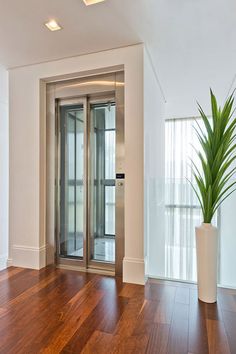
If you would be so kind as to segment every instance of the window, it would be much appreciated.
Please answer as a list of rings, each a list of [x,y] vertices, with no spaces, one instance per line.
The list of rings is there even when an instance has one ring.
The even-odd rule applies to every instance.
[[[195,227],[200,225],[202,221],[200,205],[196,196],[188,180],[194,184],[194,180],[190,166],[192,158],[196,164],[198,161],[194,148],[200,150],[200,145],[196,136],[194,128],[198,129],[199,124],[203,130],[203,124],[200,118],[190,118],[188,119],[171,119],[166,121],[165,132],[165,214],[165,276],[169,278],[192,281],[196,281],[197,276],[196,271],[196,256],[195,233]]]

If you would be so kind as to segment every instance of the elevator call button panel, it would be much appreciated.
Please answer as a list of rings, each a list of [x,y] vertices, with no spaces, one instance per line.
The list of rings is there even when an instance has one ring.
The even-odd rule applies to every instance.
[[[116,175],[116,179],[125,179],[125,174],[123,173],[117,173]]]

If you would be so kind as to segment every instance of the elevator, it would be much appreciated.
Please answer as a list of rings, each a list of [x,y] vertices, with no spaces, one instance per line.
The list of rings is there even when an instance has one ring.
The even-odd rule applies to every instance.
[[[124,73],[123,71],[86,77],[47,84],[47,242],[49,246],[47,254],[47,264],[54,262],[59,266],[81,270],[97,272],[107,272],[118,275],[122,275],[122,263],[124,255],[124,194],[125,184],[124,161]]]

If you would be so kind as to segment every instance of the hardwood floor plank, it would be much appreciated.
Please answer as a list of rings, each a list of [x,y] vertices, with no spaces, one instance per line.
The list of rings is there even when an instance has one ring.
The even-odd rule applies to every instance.
[[[53,332],[60,326],[61,310],[80,289],[82,289],[89,280],[83,275],[67,273],[62,272],[58,278],[46,288],[40,290],[39,293],[34,295],[31,302],[23,301],[19,304],[13,307],[12,311],[8,313],[8,316],[0,320],[0,351],[4,350],[9,353],[20,352],[21,343],[27,342],[29,345],[33,342],[36,347],[39,343],[45,341],[44,345],[46,346]],[[20,332],[22,328],[24,328],[24,333]],[[12,344],[14,338],[14,343]]]
[[[189,288],[183,287],[178,287],[176,290],[175,302],[178,303],[184,304],[188,305],[189,303],[190,292]]]
[[[222,320],[222,314],[220,309],[220,305],[219,302],[214,303],[210,304],[202,303],[204,302],[198,301],[201,303],[206,306],[205,307],[206,319],[219,321]]]
[[[148,343],[149,337],[147,334],[137,335],[139,336],[134,335],[130,336],[123,339],[120,338],[119,342],[118,342],[113,350],[112,348],[110,354],[142,354],[146,352],[147,345]]]
[[[189,318],[189,340],[188,349],[190,353],[203,354],[209,354],[208,343],[207,329],[206,318],[206,304],[198,300],[197,290],[190,289],[190,295]]]
[[[118,296],[118,295],[124,286],[121,277],[113,278],[115,277],[104,277],[103,275],[95,285],[95,289],[102,291],[105,293],[107,312],[110,312],[108,317],[105,316],[101,321],[99,327],[98,326],[99,331],[109,333],[113,333],[119,320],[125,309],[129,301],[129,298],[122,296]],[[138,292],[140,289],[143,294],[143,287],[138,288]]]
[[[207,322],[207,330],[208,340],[209,350],[209,354],[231,354],[227,337],[225,332],[224,325],[222,321],[211,320],[207,319],[206,324]]]
[[[0,272],[0,354],[37,354],[41,353],[52,354],[75,354],[79,353],[88,354],[145,354],[236,354],[236,320],[235,301],[236,291],[220,289],[219,294],[219,302],[215,304],[206,304],[198,301],[196,286],[179,283],[174,285],[170,282],[148,281],[145,286],[130,284],[123,284],[122,279],[98,275],[58,269],[48,267],[39,271],[14,268]]]
[[[75,352],[80,353],[91,337],[96,330],[101,331],[114,332],[118,321],[128,303],[128,299],[123,297],[119,297],[115,292],[109,293],[103,291],[104,296],[77,331],[75,333],[64,349],[65,352]]]
[[[169,337],[167,353],[170,354],[187,354],[188,352],[188,332],[189,310],[189,305],[179,303],[175,303],[173,314],[172,322],[171,324]]]
[[[108,333],[112,333],[114,332],[118,322],[124,311],[129,301],[129,299],[124,297],[114,297],[106,299],[107,309],[107,310],[109,314],[108,316],[104,316],[100,323],[98,327],[99,330]]]
[[[7,307],[9,308],[13,306],[22,302],[22,301],[29,300],[29,298],[35,294],[36,294],[42,289],[46,287],[57,278],[58,274],[56,270],[51,274],[46,274],[46,277],[40,280],[32,287],[28,289],[13,299],[7,302]]]
[[[128,336],[131,336],[136,326],[137,321],[138,317],[141,312],[143,307],[145,304],[145,300],[143,296],[139,296],[131,298],[130,298],[128,303],[118,323],[114,332],[115,335],[119,335],[124,338]]]
[[[90,315],[93,311],[104,295],[104,293],[100,291],[96,291],[92,290],[94,296],[92,296],[91,287],[89,292],[84,292],[80,299],[75,303],[68,309],[66,309],[61,312],[60,325],[54,332],[50,339],[48,346],[40,351],[42,353],[60,353],[60,352],[70,340]],[[76,312],[76,316],[74,315]]]
[[[92,354],[90,353],[99,354],[107,354],[107,353],[111,352],[111,347],[110,345],[112,341],[113,336],[110,334],[98,331],[94,331],[92,335],[82,351],[82,354]]]
[[[147,283],[145,287],[145,298],[148,300],[157,301],[161,301],[165,294],[166,286],[163,284]]]
[[[169,337],[170,325],[166,324],[158,323],[159,324],[154,324],[150,335],[146,351],[146,354],[166,354],[167,352],[168,339]]]
[[[130,284],[123,284],[122,290],[120,291],[119,296],[122,296],[128,298],[132,298],[137,296],[142,296],[144,297],[145,290],[144,286],[140,285]]]
[[[125,294],[121,295],[120,293],[124,288],[125,287],[121,277],[119,276],[115,277],[109,276],[103,276],[99,278],[101,280],[95,284],[95,288],[98,290],[102,290],[106,292],[107,293],[114,294],[126,297],[126,298],[131,296],[125,296]],[[142,286],[138,286],[138,291],[140,291],[144,292],[144,290]]]
[[[84,284],[85,279],[82,277],[83,281],[79,286],[76,291],[73,292],[73,296],[67,301],[65,301],[63,305],[57,308],[55,312],[54,319],[49,322],[44,328],[37,339],[39,343],[39,348],[41,347],[40,343],[43,342],[45,347],[42,352],[50,353],[59,352],[71,338],[77,329],[83,322],[99,301],[103,295],[103,293],[95,290],[93,286],[96,281],[96,276],[93,276],[93,278],[88,278]],[[47,334],[50,333],[50,336]],[[42,351],[38,351],[38,353]]]
[[[224,288],[218,287],[218,295],[223,294],[221,295],[227,294],[232,295],[236,295],[236,289],[226,288]]]
[[[154,322],[161,324],[170,324],[172,320],[173,311],[174,307],[174,304],[169,302],[160,302],[158,305],[157,310],[155,316]]]
[[[236,314],[235,312],[227,311],[222,311],[223,319],[227,336],[230,349],[232,354],[236,353]]]
[[[7,311],[8,310],[4,308],[0,308],[0,318],[6,315]]]
[[[24,269],[22,268],[11,267],[7,268],[7,269],[0,272],[0,282],[2,282],[11,278],[17,274],[22,272]]]
[[[222,310],[230,311],[235,312],[236,312],[236,295],[227,293],[223,294],[224,293],[219,293],[218,296],[218,300],[220,304]]]
[[[3,306],[4,304],[18,296],[29,288],[36,284],[38,281],[38,271],[34,270],[24,269],[24,270],[16,274],[9,279],[11,280],[5,280],[4,282],[0,283],[0,306]]]
[[[173,313],[175,297],[176,293],[176,287],[168,286],[170,287],[166,287],[165,291],[158,304],[157,310],[155,316],[155,320],[154,320],[156,323],[169,324],[171,323]]]
[[[136,336],[141,335],[147,334],[149,336],[154,324],[155,316],[157,311],[158,303],[155,301],[146,301],[145,305],[142,308],[142,310],[139,315],[137,319],[137,323],[132,334]]]
[[[130,322],[128,327],[129,331],[125,332],[125,333],[121,331],[122,325],[121,327],[119,323],[116,333],[121,333],[117,336],[120,340],[118,342],[116,338],[116,343],[115,348],[113,353],[145,353],[154,323],[154,320],[158,304],[158,301],[152,301],[144,300],[143,304],[139,311],[138,316],[133,323],[132,327],[132,321]],[[132,335],[124,335],[129,333]],[[124,321],[124,317],[122,320]]]

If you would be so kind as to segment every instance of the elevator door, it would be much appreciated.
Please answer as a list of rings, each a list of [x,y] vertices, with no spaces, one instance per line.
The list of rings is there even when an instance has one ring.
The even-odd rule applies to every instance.
[[[90,104],[89,145],[90,158],[89,165],[89,178],[90,182],[89,189],[89,230],[90,237],[89,241],[90,259],[95,261],[99,261],[115,263],[115,174],[116,137],[115,120],[115,102],[106,102]]]
[[[76,257],[83,258],[84,223],[84,153],[84,108],[82,104],[79,105],[67,106],[60,105],[60,126],[61,135],[60,154],[61,158],[60,169],[60,228],[59,251],[59,255],[62,257]]]
[[[59,259],[79,261],[84,267],[100,268],[110,270],[115,268],[116,258],[116,210],[116,107],[115,100],[98,99],[94,100],[88,98],[84,98],[72,103],[65,100],[58,101],[58,107],[60,131],[60,158],[59,209],[60,230],[58,240],[58,255]]]

